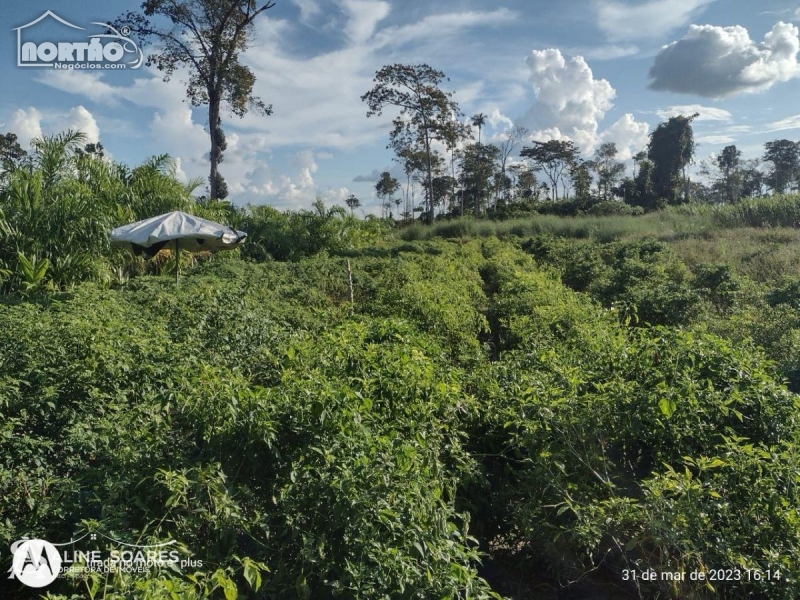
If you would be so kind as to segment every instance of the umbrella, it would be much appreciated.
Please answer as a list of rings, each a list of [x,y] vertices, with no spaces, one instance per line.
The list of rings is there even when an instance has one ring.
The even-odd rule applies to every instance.
[[[191,251],[218,250],[233,249],[243,242],[247,234],[227,226],[180,211],[175,211],[116,228],[110,234],[111,245],[128,248],[137,256],[144,254],[148,258],[153,256],[170,242],[174,242],[176,257],[176,284],[179,280],[179,261],[181,249]]]

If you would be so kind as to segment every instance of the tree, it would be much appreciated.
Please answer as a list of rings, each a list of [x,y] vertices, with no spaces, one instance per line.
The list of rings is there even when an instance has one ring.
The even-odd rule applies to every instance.
[[[647,152],[643,150],[633,155],[632,159],[633,161],[633,179],[636,179],[636,165],[642,161],[647,159]]]
[[[394,199],[394,194],[400,189],[400,185],[397,179],[391,176],[391,175],[388,171],[384,171],[381,176],[375,187],[377,195],[381,199],[383,208],[390,207],[391,203]]]
[[[359,199],[355,195],[351,194],[345,201],[346,205],[347,205],[351,212],[351,216],[353,216],[356,209],[361,207],[361,203]]]
[[[733,145],[728,145],[718,156],[712,156],[712,160],[702,162],[700,172],[711,180],[712,188],[706,196],[714,200],[718,195],[723,202],[733,203],[742,197],[742,181],[741,152]]]
[[[452,184],[451,195],[451,212],[452,210],[452,203],[456,197],[456,187],[457,183],[456,172],[456,157],[458,153],[458,147],[460,143],[470,138],[471,134],[471,129],[469,125],[459,122],[455,115],[452,115],[450,121],[442,132],[445,144],[450,153],[450,157],[451,175],[450,180]],[[462,215],[463,213],[463,193],[462,195]]]
[[[594,162],[577,161],[570,167],[570,174],[573,184],[576,198],[583,200],[591,197],[591,188],[592,178],[590,168],[594,168]]]
[[[407,180],[405,192],[405,197],[406,205],[404,213],[404,218],[413,217],[414,210],[413,201],[413,184],[417,173],[424,171],[425,167],[426,157],[425,153],[411,148],[405,148],[398,151],[394,160],[402,164]]]
[[[546,183],[540,183],[537,179],[535,171],[530,166],[525,163],[517,163],[509,167],[509,172],[511,172],[516,180],[513,184],[515,189],[515,198],[522,201],[532,201],[537,202],[540,198],[542,190],[547,191],[548,187]]]
[[[675,204],[688,201],[689,197],[687,188],[688,180],[685,168],[692,162],[695,147],[691,122],[699,115],[696,113],[688,117],[681,115],[671,118],[666,122],[660,124],[650,135],[647,157],[654,165],[652,176],[653,190],[657,196],[663,198],[670,204]],[[683,197],[681,198],[681,187],[683,187]]]
[[[499,158],[500,150],[494,145],[470,144],[464,148],[461,166],[461,183],[466,205],[477,215],[483,214],[488,204],[488,200],[494,187],[492,179],[496,172],[496,168]]]
[[[433,160],[431,143],[438,140],[446,143],[452,118],[461,114],[456,102],[451,99],[452,93],[442,91],[439,86],[446,78],[443,72],[436,70],[425,64],[412,65],[395,64],[385,66],[375,74],[375,87],[360,98],[368,104],[367,116],[380,115],[387,106],[400,107],[400,113],[393,121],[389,147],[394,149],[396,153],[418,147],[425,153],[427,194],[429,207],[427,219],[432,220],[436,198],[433,186]]]
[[[764,192],[765,178],[764,174],[760,168],[760,159],[751,159],[742,161],[741,179],[741,191],[743,196],[753,198],[762,196]]]
[[[3,172],[12,172],[21,166],[27,158],[28,154],[20,145],[16,134],[9,132],[4,135],[0,135],[0,167]]]
[[[524,127],[518,126],[514,126],[499,146],[500,174],[496,187],[495,198],[495,203],[499,199],[499,195],[501,187],[505,189],[507,194],[510,187],[510,179],[506,175],[508,160],[511,155],[528,134],[528,130]]]
[[[576,161],[579,154],[578,150],[572,141],[551,140],[546,142],[533,141],[533,147],[524,147],[519,155],[533,161],[535,170],[544,172],[551,184],[552,200],[558,201],[558,184],[568,170]]]
[[[765,143],[765,152],[763,160],[772,164],[767,174],[766,183],[773,192],[782,194],[792,182],[796,183],[800,169],[800,145],[787,139],[782,139]]]
[[[616,158],[618,151],[615,143],[609,142],[601,145],[595,152],[595,159],[589,164],[597,175],[598,194],[602,197],[603,200],[607,200],[611,191],[615,186],[625,171],[625,167],[624,163],[617,161]]]
[[[194,106],[208,105],[208,124],[210,139],[210,162],[209,191],[211,198],[224,198],[227,194],[227,187],[218,169],[227,145],[221,125],[221,110],[224,105],[233,114],[241,118],[250,110],[265,116],[272,114],[272,107],[253,95],[255,77],[249,67],[240,63],[240,55],[247,49],[254,20],[261,14],[275,5],[271,0],[259,6],[255,0],[147,0],[140,5],[143,13],[129,12],[116,20],[114,24],[116,28],[127,27],[136,35],[142,47],[152,45],[155,51],[147,57],[147,66],[154,66],[164,74],[164,81],[168,81],[177,69],[188,68],[187,97]],[[150,22],[154,17],[164,20],[164,26]]]
[[[478,144],[481,144],[481,137],[482,127],[485,125],[487,118],[483,113],[478,113],[472,117],[471,121],[473,126],[478,128]]]

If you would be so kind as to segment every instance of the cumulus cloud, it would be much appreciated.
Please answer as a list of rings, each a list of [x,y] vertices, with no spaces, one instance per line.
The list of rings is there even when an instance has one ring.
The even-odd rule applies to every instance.
[[[778,82],[785,82],[800,75],[800,66],[797,61],[797,55],[800,50],[800,32],[795,25],[779,22],[766,35],[763,42],[757,43],[751,39],[747,30],[742,26],[721,27],[708,25],[698,26],[693,24],[683,38],[664,47],[657,56],[650,70],[650,89],[690,94],[714,98],[729,96],[744,92],[755,92],[767,89]]]
[[[83,132],[86,136],[86,143],[98,143],[100,138],[100,130],[94,117],[85,107],[78,105],[65,113],[61,112],[47,111],[43,112],[34,107],[30,107],[13,111],[9,120],[3,124],[4,128],[16,134],[20,145],[24,148],[28,148],[32,139],[47,135],[52,135],[70,130]]]
[[[646,40],[660,37],[684,26],[697,16],[710,4],[716,0],[652,0],[638,4],[613,0],[596,0],[594,4],[599,26],[608,38],[615,40]]]
[[[526,61],[531,74],[529,79],[537,100],[518,122],[532,131],[532,137],[544,141],[555,139],[571,139],[586,153],[591,153],[600,141],[614,141],[623,156],[639,149],[646,139],[647,124],[636,122],[632,115],[626,114],[604,132],[599,132],[600,123],[612,107],[616,92],[607,80],[594,78],[593,72],[582,56],[577,56],[567,60],[558,49],[534,50]]]
[[[9,120],[4,127],[18,136],[18,143],[24,148],[28,148],[32,139],[43,136],[41,127],[42,115],[40,111],[33,107],[29,107],[26,109],[17,109],[13,112]]]
[[[380,180],[381,176],[381,172],[376,169],[369,174],[359,175],[354,178],[352,182],[363,183],[376,183]]]
[[[616,144],[618,151],[618,158],[622,160],[630,159],[634,154],[642,149],[648,143],[648,132],[649,128],[647,123],[637,122],[631,113],[626,113],[600,135],[601,142],[612,142]]]
[[[68,114],[61,116],[55,118],[50,125],[49,129],[56,131],[62,131],[69,130],[80,131],[86,135],[86,143],[99,143],[100,131],[98,125],[93,115],[84,106],[78,106],[71,109]]]
[[[698,104],[691,104],[687,105],[675,105],[662,109],[655,110],[658,117],[665,120],[680,115],[689,116],[695,114],[699,114],[695,121],[719,121],[728,122],[732,120],[733,116],[729,111],[714,107],[709,107]]]

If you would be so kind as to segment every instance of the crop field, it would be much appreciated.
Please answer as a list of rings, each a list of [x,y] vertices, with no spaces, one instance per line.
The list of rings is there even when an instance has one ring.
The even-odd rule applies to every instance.
[[[0,530],[5,545],[34,530],[46,539],[67,540],[78,531],[101,531],[117,539],[135,533],[139,544],[176,540],[179,554],[202,568],[66,577],[48,590],[47,598],[302,598],[589,597],[590,589],[604,597],[795,597],[800,591],[800,529],[798,520],[800,347],[800,290],[795,229],[732,227],[710,230],[687,215],[655,213],[634,226],[628,218],[547,219],[514,225],[461,222],[398,231],[367,231],[347,248],[324,248],[286,263],[246,256],[287,240],[255,234],[249,249],[188,264],[179,288],[167,273],[46,289],[33,282],[0,304],[0,397],[2,461]],[[322,212],[316,216],[319,231],[348,219]],[[622,233],[571,236],[576,227]]]

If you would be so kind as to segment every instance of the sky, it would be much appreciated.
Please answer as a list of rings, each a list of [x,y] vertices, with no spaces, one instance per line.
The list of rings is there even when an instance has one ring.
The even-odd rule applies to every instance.
[[[240,58],[256,75],[255,94],[274,108],[272,116],[222,114],[228,145],[221,169],[235,204],[268,204],[284,209],[308,208],[317,196],[339,205],[352,193],[361,199],[364,213],[380,212],[373,188],[381,171],[403,174],[387,147],[392,111],[368,119],[360,97],[372,87],[376,70],[389,63],[428,64],[449,76],[443,87],[452,92],[466,118],[479,112],[489,116],[481,140],[500,142],[514,125],[527,127],[533,140],[572,139],[587,159],[602,142],[615,142],[624,160],[646,146],[648,133],[671,115],[700,113],[694,124],[698,161],[735,143],[747,159],[761,156],[766,140],[800,138],[800,1],[779,0],[615,0],[278,0],[256,20],[249,49]],[[25,148],[33,137],[79,128],[91,142],[100,141],[113,159],[134,166],[150,156],[167,153],[176,158],[179,178],[208,177],[207,107],[192,107],[186,98],[186,73],[177,72],[167,83],[153,67],[100,70],[18,66],[18,41],[76,41],[102,31],[92,22],[106,22],[140,6],[140,2],[97,0],[28,1],[0,3],[0,20],[7,32],[0,35],[0,132],[15,132]],[[49,17],[25,28],[49,10],[65,23]]]

